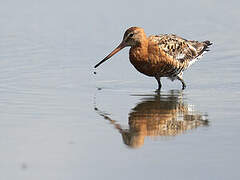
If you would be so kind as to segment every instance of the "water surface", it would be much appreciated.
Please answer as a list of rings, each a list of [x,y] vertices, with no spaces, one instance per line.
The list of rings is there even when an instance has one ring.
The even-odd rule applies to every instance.
[[[239,179],[238,171],[240,144],[239,120],[240,94],[239,70],[240,42],[238,35],[240,30],[239,19],[239,3],[235,1],[202,1],[191,3],[187,0],[166,2],[156,1],[145,2],[135,1],[90,1],[86,2],[76,1],[33,1],[27,0],[19,1],[0,1],[0,148],[0,178],[8,180],[17,179],[57,179],[157,179]],[[96,70],[98,74],[94,74],[93,66],[118,45],[126,28],[132,26],[142,26],[148,34],[175,33],[188,39],[210,40],[214,43],[209,53],[184,73],[184,78],[188,88],[184,91],[180,91],[181,83],[163,79],[163,88],[160,94],[154,93],[157,86],[155,79],[144,76],[137,72],[128,61],[128,48],[123,50]]]

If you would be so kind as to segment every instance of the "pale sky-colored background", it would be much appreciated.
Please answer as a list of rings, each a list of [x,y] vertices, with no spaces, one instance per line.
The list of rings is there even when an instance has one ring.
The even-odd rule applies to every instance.
[[[219,179],[240,179],[238,170],[240,145],[239,117],[240,97],[239,67],[240,45],[239,2],[234,0],[226,1],[207,0],[199,1],[139,1],[135,0],[129,1],[90,1],[24,0],[20,1],[12,0],[6,1],[0,0],[0,7],[0,156],[0,179],[8,180],[17,179],[31,180],[100,179],[106,180],[111,179],[182,179],[186,180]],[[157,85],[155,79],[139,74],[128,61],[128,49],[126,48],[99,67],[95,76],[92,67],[119,44],[125,31],[129,26],[142,26],[147,34],[175,33],[188,39],[201,40],[211,40],[213,44],[211,51],[185,73],[184,79],[188,85],[182,96],[185,104],[190,105],[203,114],[207,114],[210,122],[208,127],[199,127],[174,137],[146,137],[144,144],[141,148],[133,149],[124,144],[120,133],[107,121],[95,111],[94,107],[105,112],[125,128],[129,128],[128,123],[129,114],[137,105],[145,102],[146,95],[154,96]],[[179,89],[182,84],[163,79],[163,95],[169,96],[169,91]],[[132,96],[139,93],[143,96]]]

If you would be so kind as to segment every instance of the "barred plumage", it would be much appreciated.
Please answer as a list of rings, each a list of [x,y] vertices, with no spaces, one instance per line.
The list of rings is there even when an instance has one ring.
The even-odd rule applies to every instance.
[[[158,91],[161,87],[160,77],[167,77],[173,80],[177,79],[181,81],[183,90],[186,86],[182,78],[183,72],[185,70],[191,65],[199,59],[205,52],[209,51],[208,47],[212,44],[210,41],[205,41],[201,42],[189,40],[184,39],[174,34],[154,35],[147,37],[143,29],[138,27],[130,27],[125,33],[122,41],[118,47],[114,50],[100,62],[95,66],[95,68],[118,52],[125,47],[130,46],[129,57],[130,61],[137,70],[145,75],[155,77],[158,83]]]

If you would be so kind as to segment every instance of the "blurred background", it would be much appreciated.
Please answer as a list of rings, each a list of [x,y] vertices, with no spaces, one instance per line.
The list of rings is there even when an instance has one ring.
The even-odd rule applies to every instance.
[[[239,175],[238,170],[240,145],[239,118],[240,96],[239,65],[240,47],[239,2],[234,0],[226,1],[207,0],[193,2],[188,0],[176,1],[125,1],[103,1],[51,0],[21,0],[0,0],[0,148],[0,178],[5,180],[20,179],[49,179],[53,180],[74,179],[145,179],[150,178],[191,180],[196,179],[238,179]],[[139,26],[144,28],[147,35],[156,34],[174,33],[187,39],[203,41],[208,40],[214,42],[210,52],[185,72],[184,77],[188,89],[180,92],[181,84],[176,81],[162,80],[163,88],[160,94],[154,93],[157,86],[156,80],[141,74],[135,70],[128,60],[128,49],[127,47],[97,69],[95,75],[93,66],[118,45],[126,29],[132,26]]]

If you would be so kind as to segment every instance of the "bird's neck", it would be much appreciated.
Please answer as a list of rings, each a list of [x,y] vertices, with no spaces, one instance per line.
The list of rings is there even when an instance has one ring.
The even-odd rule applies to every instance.
[[[148,42],[147,38],[145,39],[144,39],[139,43],[135,46],[132,46],[129,53],[130,57],[130,61],[147,61],[148,59]]]

